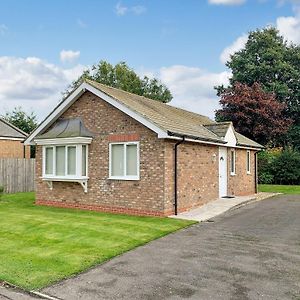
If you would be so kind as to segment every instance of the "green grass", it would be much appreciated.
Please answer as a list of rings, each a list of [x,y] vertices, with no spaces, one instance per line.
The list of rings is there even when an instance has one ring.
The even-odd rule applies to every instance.
[[[289,194],[300,194],[300,185],[276,185],[260,184],[259,187],[259,191],[262,192],[271,192]]]
[[[166,218],[144,217],[131,216],[47,207],[34,206],[34,193],[20,193],[18,194],[4,195],[0,201],[0,279],[29,290],[41,288],[74,274],[78,273],[117,255],[184,227],[194,222]]]

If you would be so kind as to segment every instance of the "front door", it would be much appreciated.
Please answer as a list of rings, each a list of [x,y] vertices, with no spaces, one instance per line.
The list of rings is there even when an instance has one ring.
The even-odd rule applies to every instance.
[[[227,196],[227,148],[225,147],[219,147],[219,196],[220,198],[226,196]]]

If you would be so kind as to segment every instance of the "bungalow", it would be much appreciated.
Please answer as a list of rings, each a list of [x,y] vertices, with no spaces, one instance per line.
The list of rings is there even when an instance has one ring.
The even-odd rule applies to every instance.
[[[263,146],[236,132],[231,122],[216,123],[207,117],[88,80],[86,80],[55,108],[26,140],[25,145],[36,145],[36,204],[143,215],[165,216],[197,207],[217,198],[229,196],[255,194],[257,178],[256,154]]]
[[[0,118],[0,158],[30,158],[30,146],[24,146],[23,143],[27,136],[27,134],[20,129],[11,124],[2,118]]]

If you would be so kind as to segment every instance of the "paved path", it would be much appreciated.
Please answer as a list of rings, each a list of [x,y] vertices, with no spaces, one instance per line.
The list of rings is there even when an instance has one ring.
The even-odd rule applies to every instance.
[[[198,208],[185,212],[170,216],[170,217],[174,218],[190,220],[194,220],[200,222],[208,220],[221,214],[229,210],[251,202],[258,201],[277,195],[276,193],[266,193],[262,192],[260,193],[248,196],[239,196],[231,198],[220,198],[214,201],[212,201]]]
[[[237,210],[228,212],[210,222],[201,223],[145,245],[116,258],[72,279],[66,280],[58,284],[45,289],[42,292],[55,296],[61,299],[155,299],[236,299],[240,300],[247,299],[300,299],[300,195],[293,196],[279,196],[245,206]]]

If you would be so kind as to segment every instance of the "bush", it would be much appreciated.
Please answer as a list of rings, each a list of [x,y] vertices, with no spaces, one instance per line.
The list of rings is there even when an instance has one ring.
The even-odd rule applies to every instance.
[[[0,186],[0,200],[4,192],[4,187],[2,186]]]
[[[296,151],[288,150],[286,150],[281,153],[281,155],[276,158],[272,164],[272,172],[274,176],[274,183],[277,184],[290,184],[296,185],[300,184],[300,153]]]
[[[258,154],[258,177],[259,183],[264,184],[286,184],[290,185],[294,184],[296,185],[300,184],[300,152],[295,151],[290,149],[285,150],[277,149],[269,149]]]

